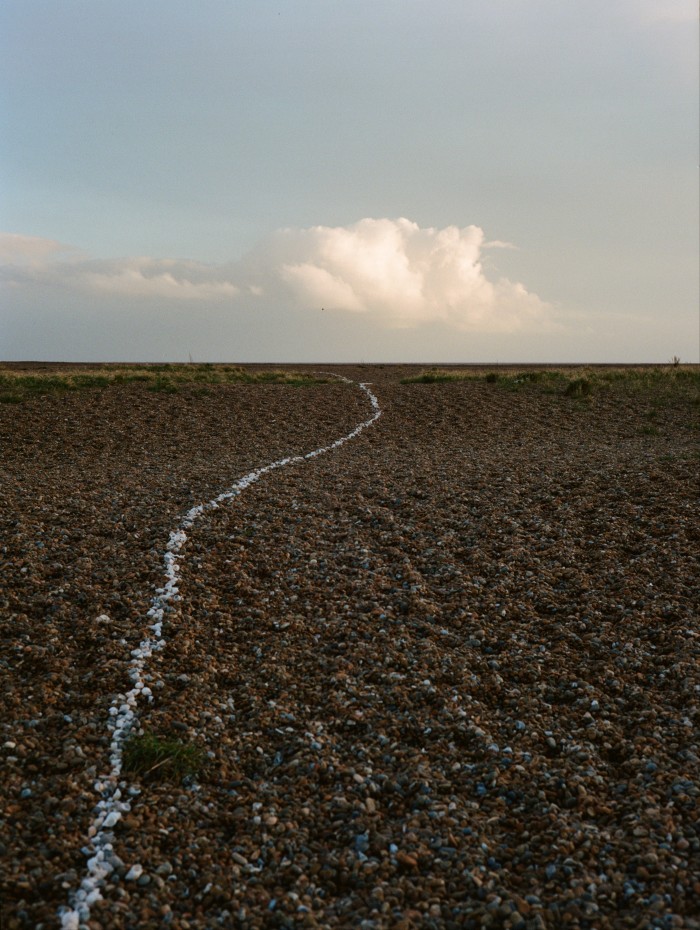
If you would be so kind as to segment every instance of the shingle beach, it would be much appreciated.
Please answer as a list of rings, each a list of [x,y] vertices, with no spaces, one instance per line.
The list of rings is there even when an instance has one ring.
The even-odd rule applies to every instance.
[[[700,928],[700,679],[698,445],[698,403],[655,396],[652,386],[610,381],[579,394],[549,381],[465,381],[403,383],[419,366],[293,366],[346,377],[312,385],[230,384],[166,393],[135,383],[51,394],[0,406],[0,893],[2,930],[87,927],[91,930],[303,927],[477,928]],[[201,760],[196,774],[184,778],[164,768],[108,780],[119,708],[128,703],[133,738],[141,731],[191,746]],[[180,550],[176,593],[163,612],[162,643],[141,658],[138,698],[129,702],[134,655],[148,638],[169,540],[191,508],[214,499],[255,469],[291,458],[193,521]],[[368,425],[341,445],[309,458],[364,423]]]

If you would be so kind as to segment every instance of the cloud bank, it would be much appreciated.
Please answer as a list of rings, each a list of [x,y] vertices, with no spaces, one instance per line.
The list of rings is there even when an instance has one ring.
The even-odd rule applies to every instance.
[[[126,298],[156,298],[161,300],[188,301],[218,300],[237,296],[241,289],[228,279],[223,268],[190,261],[141,257],[110,260],[98,260],[72,257],[78,250],[70,250],[53,241],[13,234],[0,234],[0,280],[17,288],[28,288],[33,284],[64,289],[72,289],[85,295],[112,295]]]
[[[237,263],[213,265],[188,260],[136,257],[108,260],[91,259],[52,240],[14,234],[0,234],[0,280],[13,289],[35,286],[73,290],[96,300],[107,295],[133,301],[181,304],[230,304],[253,311],[273,302],[291,312],[323,309],[328,313],[360,314],[384,329],[415,328],[427,323],[440,323],[463,331],[514,332],[548,323],[551,307],[520,284],[505,279],[489,280],[482,265],[483,250],[514,247],[497,239],[487,243],[479,226],[424,228],[407,219],[364,219],[346,227],[320,226],[278,230]]]

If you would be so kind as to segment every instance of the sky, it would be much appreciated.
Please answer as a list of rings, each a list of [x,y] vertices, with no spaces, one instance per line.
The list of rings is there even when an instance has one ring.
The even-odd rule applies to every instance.
[[[698,13],[696,0],[235,0],[3,0],[0,10],[0,359],[86,361],[461,362],[699,362]]]

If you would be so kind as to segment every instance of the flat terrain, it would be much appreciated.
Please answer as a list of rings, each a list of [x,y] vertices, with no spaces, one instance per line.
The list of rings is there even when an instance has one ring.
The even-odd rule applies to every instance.
[[[183,778],[165,763],[125,777],[123,791],[132,808],[114,828],[112,868],[85,926],[99,928],[333,927],[394,928],[700,928],[700,636],[697,370],[506,370],[470,369],[471,379],[402,383],[422,370],[411,366],[294,366],[312,376],[318,367],[373,385],[383,416],[355,439],[326,454],[276,470],[194,524],[183,552],[179,603],[163,625],[165,644],[144,670],[155,700],[137,705],[141,730],[159,740],[178,740],[198,758],[196,775]],[[95,779],[110,772],[109,706],[129,690],[130,654],[147,635],[152,597],[164,582],[163,555],[170,533],[193,505],[213,498],[255,467],[327,445],[373,414],[366,394],[348,383],[219,383],[202,381],[85,381],[74,390],[26,391],[6,386],[0,409],[0,893],[2,930],[56,926],[84,876],[98,801]],[[69,367],[22,369],[6,365],[7,377],[65,375]]]

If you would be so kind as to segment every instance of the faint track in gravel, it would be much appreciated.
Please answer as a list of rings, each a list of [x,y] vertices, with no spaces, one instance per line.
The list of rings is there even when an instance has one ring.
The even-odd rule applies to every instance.
[[[231,487],[214,498],[190,509],[171,533],[164,553],[165,585],[157,590],[148,613],[152,635],[146,637],[132,653],[128,673],[133,685],[123,698],[114,699],[109,710],[108,727],[112,734],[110,764],[110,773],[96,780],[95,789],[102,796],[96,807],[88,841],[92,848],[87,863],[87,872],[78,889],[71,894],[71,907],[65,906],[58,910],[63,930],[80,930],[89,920],[91,906],[102,898],[101,890],[105,880],[114,869],[113,831],[123,814],[131,809],[128,786],[121,779],[124,743],[138,720],[136,710],[139,697],[152,701],[154,696],[143,677],[149,658],[165,646],[162,628],[166,613],[172,615],[176,609],[172,604],[179,599],[178,588],[181,554],[187,540],[187,533],[202,515],[235,498],[266,474],[284,466],[301,463],[332,451],[355,438],[382,415],[378,400],[368,386],[369,382],[354,382],[340,375],[328,373],[347,384],[356,384],[368,396],[373,412],[372,416],[359,424],[349,433],[324,446],[302,455],[286,457],[255,469],[236,481]]]

